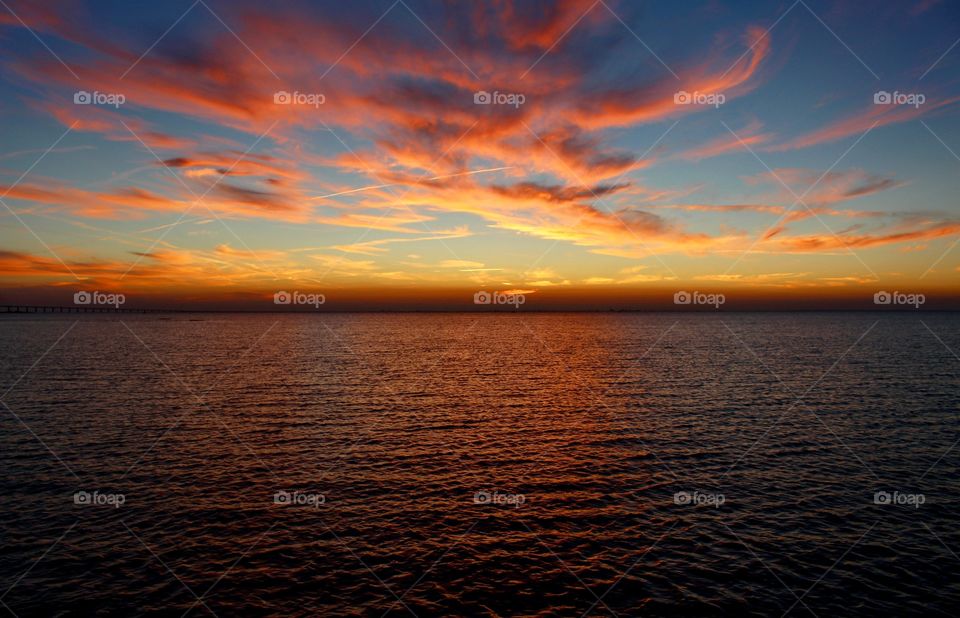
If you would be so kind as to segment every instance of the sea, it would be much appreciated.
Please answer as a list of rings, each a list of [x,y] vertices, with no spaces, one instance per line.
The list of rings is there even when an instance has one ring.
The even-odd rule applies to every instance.
[[[955,616],[960,604],[960,475],[960,314],[931,312],[675,313],[524,313],[395,313],[2,315],[0,326],[0,613],[22,616]]]

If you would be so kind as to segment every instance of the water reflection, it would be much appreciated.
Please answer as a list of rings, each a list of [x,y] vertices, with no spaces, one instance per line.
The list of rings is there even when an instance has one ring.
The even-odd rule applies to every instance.
[[[956,459],[947,454],[957,432],[957,362],[914,316],[874,315],[471,314],[205,316],[200,319],[85,317],[44,357],[74,320],[13,318],[0,322],[2,384],[11,386],[1,423],[3,574],[8,587],[49,549],[2,600],[19,616],[154,613],[397,615],[699,615],[793,613],[947,612],[960,598],[948,547],[960,548],[950,509],[956,506]],[[951,348],[960,343],[960,322],[951,314],[925,316],[924,320]],[[924,493],[923,507],[874,504],[874,492],[883,488]],[[76,492],[123,497],[123,502],[75,503]]]

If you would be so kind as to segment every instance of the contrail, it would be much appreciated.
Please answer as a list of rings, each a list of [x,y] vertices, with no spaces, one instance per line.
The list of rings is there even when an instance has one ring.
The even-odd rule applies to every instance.
[[[507,167],[492,168],[472,171],[453,174],[442,176],[437,176],[430,178],[425,180],[436,180],[460,176],[470,175],[474,174],[505,170],[512,169],[516,166],[505,166]]]
[[[382,188],[401,185],[409,183],[391,183],[387,184],[374,185],[343,191],[320,196],[313,197],[308,199],[315,200],[324,199],[349,194]],[[501,167],[477,170],[433,177],[421,180],[433,181],[438,180],[462,176],[499,171],[511,169],[516,166]]]

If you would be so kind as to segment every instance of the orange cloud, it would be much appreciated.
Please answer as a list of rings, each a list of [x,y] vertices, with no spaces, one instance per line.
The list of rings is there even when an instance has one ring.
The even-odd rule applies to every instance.
[[[769,142],[773,138],[772,134],[760,132],[762,126],[758,121],[754,121],[744,129],[736,131],[736,136],[726,132],[726,134],[691,149],[682,152],[677,156],[682,159],[697,161],[734,152],[748,154],[747,148],[755,149],[760,146]]]
[[[948,106],[960,100],[960,96],[938,100],[931,97],[922,107],[903,105],[871,105],[860,112],[831,123],[822,128],[807,134],[767,148],[772,151],[782,151],[800,149],[834,141],[849,136],[862,134],[872,127],[877,127],[905,122]]]
[[[853,248],[864,248],[920,240],[930,240],[954,235],[960,232],[960,223],[948,222],[929,224],[921,228],[900,231],[858,234],[847,233],[836,235],[831,234],[798,236],[780,239],[779,243],[782,248],[789,251],[813,252],[827,250]]]

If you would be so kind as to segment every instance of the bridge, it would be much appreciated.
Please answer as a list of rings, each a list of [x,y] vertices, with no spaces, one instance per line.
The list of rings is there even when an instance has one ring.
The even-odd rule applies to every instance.
[[[105,306],[94,306],[84,305],[62,306],[20,305],[0,305],[0,314],[7,313],[124,313],[128,314],[135,313],[158,313],[191,312],[190,310],[176,309],[145,309]]]

